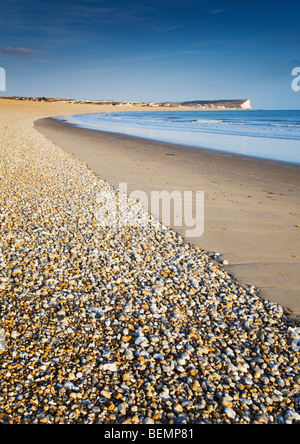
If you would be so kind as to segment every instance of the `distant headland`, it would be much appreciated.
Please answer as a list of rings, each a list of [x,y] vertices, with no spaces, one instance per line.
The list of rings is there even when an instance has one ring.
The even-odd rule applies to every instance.
[[[118,100],[85,100],[61,98],[37,97],[33,97],[13,96],[11,97],[1,97],[4,99],[39,102],[60,102],[65,103],[88,104],[120,106],[149,107],[180,107],[198,109],[252,109],[249,99],[219,100],[201,100],[178,102],[142,102]]]
[[[212,100],[214,101],[201,100],[181,102],[167,102],[163,103],[163,106],[184,106],[184,107],[188,106],[196,108],[213,109],[251,109],[250,99],[237,99],[235,100]]]

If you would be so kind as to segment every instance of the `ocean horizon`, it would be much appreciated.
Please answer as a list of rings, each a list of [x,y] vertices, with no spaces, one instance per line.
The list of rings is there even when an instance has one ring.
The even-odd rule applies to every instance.
[[[227,110],[221,111],[217,110],[209,111],[198,110],[186,111],[171,111],[149,111],[127,112],[99,113],[56,117],[56,119],[84,128],[117,133],[183,145],[193,146],[197,148],[205,148],[242,155],[290,163],[300,164],[300,110]]]

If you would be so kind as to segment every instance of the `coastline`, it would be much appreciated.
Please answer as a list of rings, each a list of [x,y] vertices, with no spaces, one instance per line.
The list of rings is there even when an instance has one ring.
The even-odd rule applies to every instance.
[[[23,104],[3,105],[0,99],[0,201],[1,205],[0,224],[1,237],[0,252],[0,423],[5,424],[183,424],[263,424],[299,423],[299,328],[280,306],[261,297],[255,288],[242,286],[204,250],[187,242],[175,231],[161,224],[144,211],[140,202],[120,195],[117,188],[94,173],[86,163],[49,140],[34,128],[34,121],[46,116],[78,112],[78,107],[53,107]],[[136,174],[131,161],[135,154],[141,183],[147,171],[160,173],[163,186],[170,175],[170,158],[175,158],[171,165],[177,176],[171,179],[185,189],[186,177],[192,177],[193,151],[184,159],[187,170],[178,169],[180,149],[156,145],[158,159],[153,158],[153,143],[122,138],[120,145],[115,137],[105,144],[102,136],[102,169],[111,173],[120,167],[120,148],[128,162],[124,173]],[[198,173],[203,179],[211,173],[212,200],[220,190],[220,184],[214,183],[225,162],[225,157],[215,153],[218,164],[208,152],[206,164],[203,151]],[[147,226],[107,225],[107,219],[121,203],[126,214],[141,215],[147,219]],[[67,136],[82,142],[77,149],[86,156],[90,133],[80,139],[71,128]],[[99,145],[91,142],[99,160]],[[228,165],[238,162],[228,158]],[[86,107],[86,112],[93,112],[94,108]],[[145,154],[152,163],[147,165]]]
[[[230,265],[223,267],[243,285],[253,285],[259,289],[261,296],[284,307],[292,318],[300,322],[300,300],[299,296],[300,280],[298,273],[300,232],[298,227],[299,207],[298,203],[300,167],[294,164],[266,160],[212,150],[189,147],[112,133],[80,128],[49,118],[35,122],[35,127],[50,140],[84,162],[101,178],[118,187],[120,183],[127,183],[128,193],[137,190],[145,191],[150,200],[151,190],[163,191],[205,191],[205,223],[204,234],[200,237],[192,238],[187,241],[209,252],[220,252],[222,260],[228,260]],[[174,227],[171,220],[171,227],[184,236],[186,227]]]

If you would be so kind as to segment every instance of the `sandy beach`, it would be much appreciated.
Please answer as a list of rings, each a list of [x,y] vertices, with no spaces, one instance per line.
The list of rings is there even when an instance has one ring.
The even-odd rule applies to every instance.
[[[114,111],[116,107],[22,102],[0,100],[0,293],[0,423],[196,424],[229,423],[299,423],[299,330],[296,321],[300,315],[299,292],[299,168],[291,165],[253,159],[76,128],[54,121],[50,116]],[[184,231],[163,226],[144,210],[140,202],[123,196],[122,203],[127,212],[146,219],[147,226],[106,227],[97,216],[100,207],[104,222],[120,201],[117,187],[120,182],[127,182],[129,193],[134,190],[203,190],[205,194],[205,231],[202,237],[191,239],[183,238]],[[218,263],[225,259],[229,261],[229,267]]]

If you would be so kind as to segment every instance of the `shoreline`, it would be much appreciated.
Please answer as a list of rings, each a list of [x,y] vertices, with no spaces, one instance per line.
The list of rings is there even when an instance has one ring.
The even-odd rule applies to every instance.
[[[102,132],[127,135],[133,137],[201,149],[205,149],[254,158],[296,165],[300,167],[299,146],[299,141],[292,136],[286,138],[280,132],[276,135],[273,130],[271,138],[266,126],[261,132],[252,128],[250,133],[244,130],[235,132],[232,127],[234,120],[229,124],[229,132],[226,127],[221,130],[218,122],[224,120],[224,114],[221,110],[222,118],[218,115],[217,120],[211,120],[218,125],[215,130],[208,125],[201,126],[201,122],[209,123],[210,117],[207,112],[203,120],[199,119],[199,112],[177,110],[172,118],[172,112],[164,112],[166,120],[183,118],[184,123],[186,118],[188,123],[186,127],[179,124],[178,128],[172,127],[171,121],[163,130],[160,124],[156,126],[157,112],[146,111],[141,121],[145,124],[138,125],[140,112],[125,113],[125,119],[121,118],[122,113],[117,113],[106,113],[105,119],[99,122],[97,116],[101,117],[101,113],[95,114],[92,118],[88,115],[55,116],[55,119],[83,129],[97,130]],[[196,130],[189,124],[200,121],[200,129]],[[254,120],[267,117],[255,115]],[[188,117],[189,112],[193,113],[193,117]],[[230,121],[234,113],[234,111],[231,115]],[[239,118],[243,119],[240,113]]]
[[[300,190],[299,179],[300,167],[296,164],[262,159],[207,149],[201,149],[120,134],[80,128],[51,118],[35,121],[35,128],[57,145],[86,163],[101,178],[118,187],[121,182],[128,184],[128,193],[137,190],[145,192],[149,198],[152,190],[163,191],[205,191],[205,226],[203,236],[186,240],[206,251],[221,253],[222,260],[229,260],[229,266],[223,266],[241,285],[253,285],[258,288],[262,297],[279,304],[286,309],[290,316],[299,322],[300,318],[300,300],[299,296],[300,280],[297,272],[299,265],[297,246],[300,240],[300,230],[297,223],[299,214],[297,199]],[[171,227],[184,237],[185,227],[174,227],[171,222]]]
[[[231,151],[225,151],[221,149],[217,148],[212,148],[206,147],[203,143],[203,146],[197,146],[190,144],[186,144],[178,142],[174,142],[161,140],[157,138],[146,137],[114,131],[108,131],[100,129],[93,128],[83,127],[75,123],[69,122],[66,120],[57,119],[63,116],[50,116],[49,119],[60,122],[70,127],[74,128],[78,128],[84,130],[94,131],[98,133],[115,136],[124,136],[125,141],[127,137],[129,141],[131,139],[136,139],[142,141],[147,141],[153,144],[157,143],[162,144],[173,147],[179,147],[182,149],[187,149],[198,150],[209,153],[213,154],[214,153],[226,156],[226,157],[231,156],[243,159],[255,160],[261,162],[265,162],[271,165],[285,166],[294,168],[295,167],[299,169],[299,175],[300,173],[300,162],[294,162],[263,157],[253,155],[243,154]],[[276,140],[280,140],[284,143],[285,139],[275,139]],[[47,117],[37,120],[44,120],[49,118]],[[230,136],[235,137],[231,133]],[[136,110],[132,111],[136,113]],[[210,111],[216,111],[215,109]],[[37,121],[35,121],[34,124],[35,125]]]

